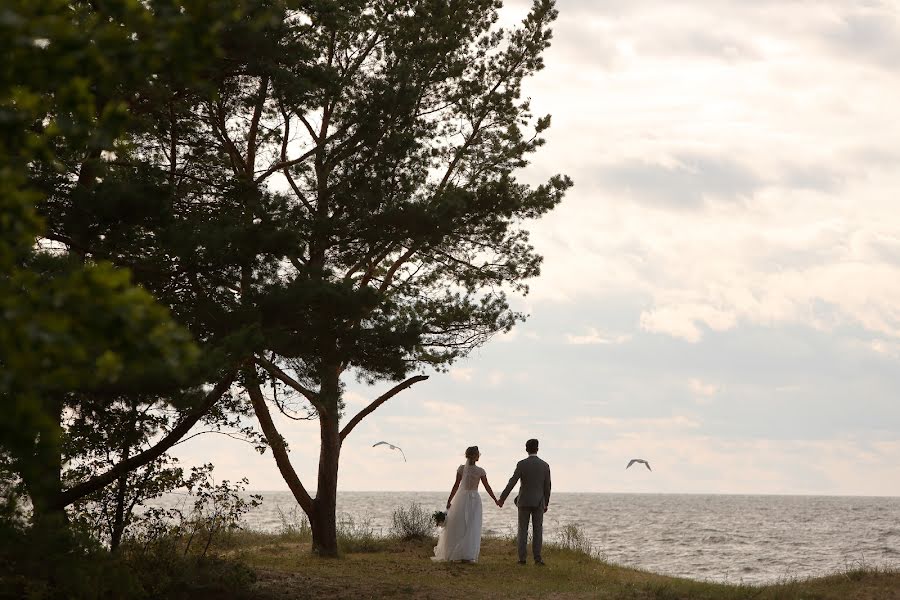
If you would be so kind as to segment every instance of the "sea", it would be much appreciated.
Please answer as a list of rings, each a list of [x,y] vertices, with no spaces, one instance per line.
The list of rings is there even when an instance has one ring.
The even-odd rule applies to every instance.
[[[861,567],[900,569],[900,497],[779,496],[775,495],[698,495],[579,493],[554,492],[549,512],[545,514],[544,542],[558,540],[564,526],[575,525],[590,542],[594,553],[611,563],[678,577],[727,583],[762,584],[819,576]],[[429,513],[445,508],[447,492],[339,492],[338,508],[339,520],[372,528],[376,534],[390,534],[393,511],[416,503]],[[264,503],[245,516],[244,526],[267,531],[278,531],[282,525],[282,517],[301,514],[290,492],[260,492]],[[515,536],[517,511],[510,502],[501,510],[483,493],[483,535]],[[552,561],[552,553],[545,553],[545,560]]]

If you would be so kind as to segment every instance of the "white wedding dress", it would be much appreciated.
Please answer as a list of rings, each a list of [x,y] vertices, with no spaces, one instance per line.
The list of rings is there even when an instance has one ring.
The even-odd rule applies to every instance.
[[[447,512],[444,526],[439,536],[438,543],[434,550],[433,561],[455,561],[460,560],[477,561],[480,553],[482,522],[482,501],[478,490],[481,478],[485,476],[485,470],[477,466],[465,464],[459,467],[457,473],[461,475],[460,485]]]

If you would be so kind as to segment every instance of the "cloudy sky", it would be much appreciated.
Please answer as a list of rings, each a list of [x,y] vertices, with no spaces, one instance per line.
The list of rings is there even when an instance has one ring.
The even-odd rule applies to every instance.
[[[502,488],[529,437],[540,437],[543,457],[551,463],[556,491],[613,492],[900,495],[900,121],[893,114],[900,102],[900,14],[895,3],[871,1],[729,0],[558,0],[560,16],[544,71],[527,86],[536,112],[554,115],[547,143],[523,177],[536,182],[556,172],[568,173],[577,184],[557,211],[533,226],[534,244],[545,257],[543,273],[520,304],[532,317],[508,336],[496,339],[446,374],[434,376],[387,403],[353,432],[344,445],[340,484],[342,490],[448,490],[465,446],[477,444],[493,487]],[[286,489],[269,454],[260,457],[242,443],[204,436],[181,446],[178,454],[189,463],[205,461],[213,454],[221,477],[249,476],[254,490]],[[305,482],[314,483],[319,438],[315,426],[282,422],[295,464]],[[347,398],[352,413],[389,386],[353,386]],[[410,462],[370,444],[383,439],[404,447]],[[623,470],[628,458],[648,458],[655,471]],[[503,17],[520,18],[525,2],[512,2]]]

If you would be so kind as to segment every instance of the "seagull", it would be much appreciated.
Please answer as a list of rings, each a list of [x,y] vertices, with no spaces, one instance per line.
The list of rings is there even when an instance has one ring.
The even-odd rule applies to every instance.
[[[371,447],[375,447],[381,445],[386,445],[391,449],[400,451],[401,455],[403,456],[404,462],[407,462],[405,455],[400,447],[396,446],[385,441],[381,441],[376,443]]]
[[[647,468],[648,470],[652,471],[652,470],[649,464],[646,460],[642,459],[631,459],[627,465],[626,468],[627,469],[633,465],[635,463],[639,463],[644,464]]]

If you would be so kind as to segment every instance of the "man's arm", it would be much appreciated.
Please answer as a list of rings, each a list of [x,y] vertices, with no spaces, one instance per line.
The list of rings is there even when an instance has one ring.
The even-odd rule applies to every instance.
[[[545,510],[549,505],[550,498],[551,492],[551,478],[549,465],[547,466],[546,475],[544,481],[544,488]]]
[[[520,465],[521,464],[517,463],[515,470],[506,487],[501,494],[500,498],[500,502],[503,503],[510,493],[512,489],[520,479]]]

